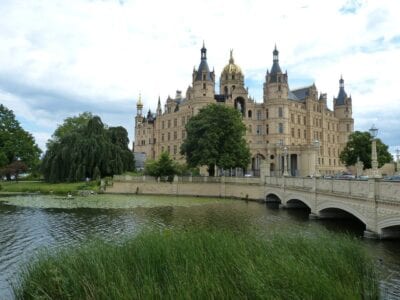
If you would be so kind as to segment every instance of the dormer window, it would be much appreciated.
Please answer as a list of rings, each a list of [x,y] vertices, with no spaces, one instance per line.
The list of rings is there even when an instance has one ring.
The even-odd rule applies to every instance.
[[[233,73],[232,77],[232,80],[235,80],[235,75]]]

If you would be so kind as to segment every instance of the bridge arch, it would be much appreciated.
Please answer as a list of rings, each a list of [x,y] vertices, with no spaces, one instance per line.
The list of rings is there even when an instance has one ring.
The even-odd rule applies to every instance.
[[[281,204],[282,202],[283,197],[278,193],[273,192],[267,193],[265,200],[267,203],[276,203]]]
[[[391,217],[385,218],[377,222],[377,230],[380,235],[380,238],[399,238],[400,236],[400,217]]]
[[[340,218],[347,217],[345,216],[347,215],[340,212],[344,212],[350,215],[351,215],[363,223],[366,227],[367,228],[373,228],[369,223],[365,216],[364,216],[359,212],[350,206],[340,203],[331,203],[327,202],[317,206],[317,210],[316,211],[318,216],[322,218]]]
[[[284,203],[287,208],[309,208],[312,212],[312,208],[313,208],[310,200],[300,195],[290,194],[286,196]]]

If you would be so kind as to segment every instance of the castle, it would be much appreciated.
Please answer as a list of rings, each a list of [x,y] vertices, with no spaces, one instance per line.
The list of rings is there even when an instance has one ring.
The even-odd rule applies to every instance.
[[[352,100],[345,91],[343,77],[339,81],[339,92],[337,97],[333,99],[333,111],[327,107],[327,95],[322,93],[318,94],[315,84],[306,87],[290,90],[288,83],[288,72],[283,73],[279,64],[279,53],[275,46],[273,53],[273,62],[271,70],[266,73],[263,88],[263,103],[258,103],[250,97],[244,83],[244,75],[240,67],[235,63],[231,49],[229,63],[224,67],[219,80],[219,93],[215,93],[215,71],[210,71],[207,61],[207,50],[203,43],[199,67],[193,71],[191,84],[183,97],[181,90],[176,92],[175,98],[168,97],[163,110],[159,97],[156,113],[148,111],[147,116],[143,115],[143,104],[140,98],[137,102],[137,114],[135,118],[135,132],[134,153],[144,153],[146,158],[155,159],[165,150],[175,159],[183,162],[184,158],[180,153],[180,147],[186,136],[185,126],[192,115],[196,115],[201,108],[211,103],[230,106],[240,111],[247,130],[245,138],[248,143],[251,154],[251,163],[245,171],[249,174],[258,175],[262,161],[267,164],[267,175],[276,176],[314,176],[334,174],[345,170],[345,166],[340,162],[339,156],[347,141],[349,134],[353,132],[354,122],[352,115]]]

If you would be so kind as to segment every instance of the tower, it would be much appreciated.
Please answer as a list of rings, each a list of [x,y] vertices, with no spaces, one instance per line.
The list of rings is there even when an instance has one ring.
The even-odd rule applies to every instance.
[[[214,93],[215,83],[215,75],[214,71],[210,72],[209,67],[207,61],[207,51],[203,41],[203,46],[201,49],[201,60],[199,65],[198,70],[194,69],[192,77],[193,83],[193,91],[194,97],[201,102],[210,102],[214,100],[214,96],[215,92]]]
[[[275,46],[273,53],[273,63],[270,73],[267,69],[264,86],[264,103],[269,111],[269,124],[270,143],[276,144],[287,145],[289,142],[289,115],[288,94],[289,92],[287,72],[283,73],[279,64],[279,52]]]
[[[264,86],[264,103],[268,101],[268,100],[281,99],[281,98],[286,99],[288,98],[288,90],[289,92],[288,83],[288,78],[287,73],[282,73],[279,63],[279,52],[275,46],[273,53],[273,64],[270,73],[267,69]]]
[[[337,98],[334,98],[334,111],[335,115],[339,120],[339,129],[338,127],[339,135],[339,143],[344,146],[348,140],[348,136],[353,132],[354,128],[354,120],[352,117],[352,101],[351,96],[347,96],[346,91],[345,93],[344,82],[342,75],[339,81],[339,92]]]

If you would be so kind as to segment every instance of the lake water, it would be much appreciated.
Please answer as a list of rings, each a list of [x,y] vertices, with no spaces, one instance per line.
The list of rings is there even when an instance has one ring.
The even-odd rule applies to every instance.
[[[23,196],[0,197],[0,299],[13,299],[10,282],[17,280],[21,268],[34,257],[35,253],[46,248],[51,249],[63,248],[80,244],[89,238],[99,238],[109,240],[120,240],[136,234],[145,228],[177,228],[195,224],[230,228],[239,226],[237,220],[241,219],[258,228],[269,232],[286,230],[307,232],[311,234],[324,229],[340,232],[349,232],[349,234],[362,237],[364,226],[355,220],[309,220],[307,210],[291,209],[278,209],[262,203],[238,200],[209,198],[152,196],[100,195],[80,198],[68,199],[52,196]],[[362,243],[375,259],[380,274],[382,295],[386,299],[400,299],[400,241],[376,241],[363,239]]]

